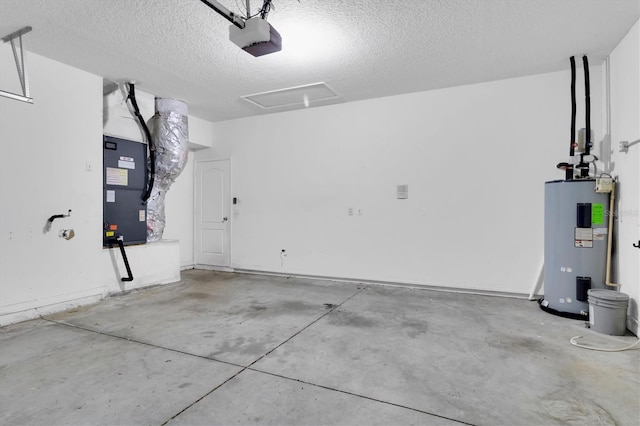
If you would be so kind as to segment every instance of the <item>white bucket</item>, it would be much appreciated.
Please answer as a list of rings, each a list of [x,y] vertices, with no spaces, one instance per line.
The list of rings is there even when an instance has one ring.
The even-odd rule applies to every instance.
[[[598,332],[610,335],[624,335],[626,331],[626,316],[629,298],[628,294],[606,289],[588,289],[589,314],[590,328]]]

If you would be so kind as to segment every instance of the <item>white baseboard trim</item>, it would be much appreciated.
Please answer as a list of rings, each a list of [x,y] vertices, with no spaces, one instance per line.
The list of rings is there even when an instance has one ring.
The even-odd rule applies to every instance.
[[[228,272],[233,272],[237,271],[233,268],[220,266],[218,266],[196,264],[193,267],[193,269],[209,270],[213,271]]]
[[[437,286],[433,285],[383,281],[371,280],[362,280],[350,278],[337,277],[313,275],[284,273],[268,271],[246,269],[242,268],[235,268],[233,272],[240,273],[286,277],[291,277],[304,279],[321,280],[349,283],[356,283],[383,286],[411,288],[444,292],[466,294],[482,295],[521,299],[528,299],[529,294],[519,293],[515,293],[485,290]]]
[[[32,306],[36,303],[30,302],[31,307],[26,307],[24,303],[18,305],[14,305],[14,309],[9,312],[7,307],[2,308],[2,312],[0,315],[0,327],[19,322],[35,319],[47,315],[99,302],[106,296],[104,289],[94,289],[92,294],[80,296],[77,295],[73,296],[67,295],[54,298],[59,299],[67,297],[72,297],[72,299],[46,302],[39,302],[38,306]],[[99,294],[95,290],[100,290]],[[88,290],[86,293],[92,292]]]
[[[169,284],[180,282],[181,278],[182,277],[178,276],[147,283],[140,283],[139,285],[131,286],[124,290],[117,290],[108,292],[107,296],[110,297],[127,294],[131,292],[143,290],[154,287],[157,287]]]

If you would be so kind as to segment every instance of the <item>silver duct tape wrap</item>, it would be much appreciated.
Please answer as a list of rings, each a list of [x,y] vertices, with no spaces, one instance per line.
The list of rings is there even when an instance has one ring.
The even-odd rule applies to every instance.
[[[147,242],[161,241],[166,222],[165,215],[165,195],[185,167],[188,155],[188,106],[180,100],[156,98],[156,111],[152,133],[156,151],[155,157],[155,182],[149,199],[147,203]]]

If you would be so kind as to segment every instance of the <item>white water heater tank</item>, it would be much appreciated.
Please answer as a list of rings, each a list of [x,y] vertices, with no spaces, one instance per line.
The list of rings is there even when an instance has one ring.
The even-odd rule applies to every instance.
[[[558,180],[545,183],[544,248],[544,299],[541,303],[542,308],[551,312],[579,318],[588,318],[589,305],[587,293],[589,289],[605,289],[605,279],[609,207],[609,193],[595,193],[596,181],[591,179],[583,180]]]

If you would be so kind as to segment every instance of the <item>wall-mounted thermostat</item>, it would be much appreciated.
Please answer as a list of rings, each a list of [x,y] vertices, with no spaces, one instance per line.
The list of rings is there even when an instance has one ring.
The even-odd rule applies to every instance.
[[[398,185],[397,188],[397,198],[400,199],[407,199],[408,197],[408,185]]]

